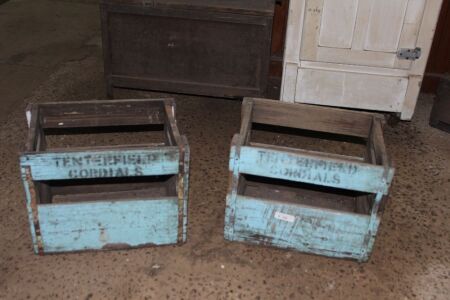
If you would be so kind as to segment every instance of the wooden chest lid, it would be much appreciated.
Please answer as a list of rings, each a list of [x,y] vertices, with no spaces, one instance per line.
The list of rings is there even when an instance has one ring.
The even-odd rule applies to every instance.
[[[102,0],[101,3],[106,4],[140,5],[144,7],[167,8],[169,7],[190,10],[202,10],[232,13],[255,15],[262,15],[273,16],[274,12],[275,0]]]

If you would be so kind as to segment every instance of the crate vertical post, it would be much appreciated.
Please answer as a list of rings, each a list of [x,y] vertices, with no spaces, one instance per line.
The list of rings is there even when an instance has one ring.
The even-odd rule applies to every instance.
[[[188,185],[186,184],[189,180],[189,167],[190,149],[186,137],[180,135],[175,117],[176,105],[175,101],[167,100],[164,107],[166,114],[165,131],[167,138],[171,141],[175,141],[178,146],[179,144],[180,158],[179,172],[177,180],[177,193],[179,201],[179,215],[180,217],[179,222],[184,225],[180,227],[179,242],[185,242],[187,238],[188,208]]]
[[[240,156],[241,145],[250,138],[252,122],[251,123],[252,107],[253,103],[247,98],[242,105],[242,125],[241,130],[239,134],[234,135],[231,147],[229,167],[230,171],[230,177],[229,190],[227,198],[226,215],[226,220],[234,220],[235,216],[235,207],[240,178],[239,173],[239,168],[238,168]],[[234,233],[233,231],[234,227],[232,226],[233,222],[228,222],[230,223],[225,223],[225,236],[231,239]]]

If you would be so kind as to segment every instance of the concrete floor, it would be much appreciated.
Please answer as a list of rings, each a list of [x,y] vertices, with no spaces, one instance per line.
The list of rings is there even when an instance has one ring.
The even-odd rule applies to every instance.
[[[189,232],[187,245],[124,251],[44,256],[35,256],[32,251],[18,164],[18,153],[23,147],[26,134],[25,103],[35,102],[101,99],[106,96],[102,76],[101,48],[97,6],[90,1],[12,0],[0,6],[0,143],[0,299],[291,299],[449,299],[450,288],[450,136],[427,125],[433,98],[423,94],[413,121],[386,128],[386,140],[389,152],[397,168],[394,183],[371,260],[364,264],[343,260],[338,260],[286,251],[227,242],[223,238],[223,223],[228,175],[227,167],[230,139],[239,127],[240,103],[236,101],[177,95],[179,127],[187,135],[191,146],[192,160],[190,189]],[[126,91],[117,92],[118,98],[168,96],[163,94]]]

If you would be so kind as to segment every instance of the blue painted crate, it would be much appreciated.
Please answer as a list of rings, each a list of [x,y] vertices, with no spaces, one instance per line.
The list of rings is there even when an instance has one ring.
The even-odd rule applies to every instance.
[[[148,100],[130,100],[51,103],[30,105],[27,110],[29,133],[26,151],[19,157],[34,251],[39,254],[93,250],[127,249],[152,245],[168,245],[186,242],[188,193],[189,151],[187,139],[179,134],[175,119],[175,102],[169,98]],[[59,148],[54,148],[47,143],[51,132],[61,134],[86,132],[93,133],[114,133],[123,129],[134,132],[138,129],[145,137],[136,144]],[[158,143],[152,143],[144,139],[157,129],[163,139]]]
[[[387,156],[382,134],[383,117],[379,115],[306,105],[282,103],[263,99],[244,99],[242,111],[242,125],[240,133],[234,136],[232,143],[229,168],[231,173],[229,189],[226,200],[225,238],[229,240],[271,246],[339,258],[348,258],[364,261],[368,260],[372,250],[380,222],[382,207],[387,196],[394,172]],[[360,139],[366,143],[363,157],[347,156],[258,143],[252,141],[252,129],[255,124],[288,128],[344,136]]]

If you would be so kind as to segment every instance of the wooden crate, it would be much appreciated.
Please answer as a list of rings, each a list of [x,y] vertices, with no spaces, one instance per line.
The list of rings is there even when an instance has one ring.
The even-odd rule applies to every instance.
[[[136,100],[68,102],[28,105],[27,114],[30,128],[25,152],[20,155],[20,165],[26,196],[26,202],[34,250],[38,254],[92,250],[107,250],[182,243],[186,240],[188,192],[189,148],[186,138],[179,133],[175,119],[175,102],[170,99]],[[64,147],[51,145],[48,140],[56,134],[63,136],[60,140],[68,139],[72,133],[90,133],[89,142],[99,141],[100,134],[115,134],[122,131],[128,136],[137,131],[142,135],[135,144],[113,145],[106,139],[107,145],[98,146]],[[161,135],[161,141],[154,143],[148,138],[152,133]]]
[[[268,83],[271,48],[271,39],[275,0],[244,0],[238,1],[216,0],[161,0],[147,1],[125,0],[101,0],[101,7],[105,75],[108,96],[113,97],[113,88],[130,88],[223,97],[241,97],[246,96],[261,97],[266,94]]]
[[[380,208],[387,196],[394,172],[386,153],[382,132],[383,118],[379,115],[306,105],[290,104],[258,99],[244,99],[242,113],[242,125],[240,133],[234,136],[232,143],[229,168],[231,173],[229,189],[226,202],[225,239],[284,248],[333,257],[356,259],[360,261],[366,261],[371,253],[380,222],[381,212]],[[362,157],[342,155],[257,143],[252,140],[252,129],[254,124],[304,130],[311,134],[330,134],[360,139],[364,142]]]

